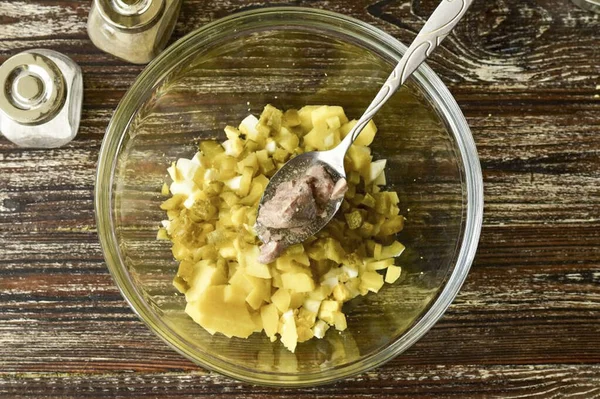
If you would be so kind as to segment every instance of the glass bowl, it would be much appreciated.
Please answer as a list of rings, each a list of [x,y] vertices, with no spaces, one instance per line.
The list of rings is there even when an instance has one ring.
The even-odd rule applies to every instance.
[[[442,82],[425,64],[374,118],[380,130],[372,146],[375,158],[387,158],[388,189],[397,191],[406,224],[398,238],[408,248],[396,262],[403,267],[402,278],[393,285],[386,284],[379,293],[357,298],[344,305],[348,316],[348,329],[340,334],[331,328],[324,339],[299,344],[293,355],[279,342],[271,343],[265,335],[255,334],[246,340],[209,334],[184,313],[185,300],[171,284],[177,269],[168,241],[156,241],[157,230],[166,214],[158,207],[164,199],[160,193],[168,165],[177,158],[193,156],[199,140],[211,139],[224,140],[223,126],[238,123],[249,113],[257,115],[268,102],[281,109],[297,108],[310,104],[342,105],[351,119],[359,117],[407,48],[384,32],[355,19],[329,12],[303,8],[282,7],[255,10],[236,14],[207,25],[176,42],[147,67],[121,101],[107,129],[99,158],[95,197],[98,230],[107,265],[126,300],[145,323],[168,344],[199,365],[237,379],[260,384],[283,386],[311,386],[345,378],[378,366],[406,350],[429,330],[451,303],[467,275],[475,253],[482,221],[483,197],[481,171],[474,143],[464,116]]]

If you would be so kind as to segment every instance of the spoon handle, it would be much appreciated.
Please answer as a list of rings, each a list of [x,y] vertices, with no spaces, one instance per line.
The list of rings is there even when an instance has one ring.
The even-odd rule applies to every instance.
[[[372,118],[394,93],[399,89],[418,67],[433,51],[452,30],[464,15],[471,4],[474,0],[443,0],[430,17],[403,56],[383,86],[355,126],[338,146],[332,150],[343,157],[350,146],[355,140],[363,129]]]

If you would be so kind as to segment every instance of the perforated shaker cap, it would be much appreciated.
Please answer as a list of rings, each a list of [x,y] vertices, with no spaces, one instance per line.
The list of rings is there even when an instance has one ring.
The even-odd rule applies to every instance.
[[[115,27],[121,29],[140,29],[154,21],[161,16],[165,5],[165,0],[94,0],[98,10],[103,19]]]
[[[46,56],[32,52],[25,52],[14,56],[6,61],[0,67],[0,109],[10,118],[21,125],[37,125],[52,119],[60,110],[64,104],[66,96],[66,86],[62,73],[56,64]]]

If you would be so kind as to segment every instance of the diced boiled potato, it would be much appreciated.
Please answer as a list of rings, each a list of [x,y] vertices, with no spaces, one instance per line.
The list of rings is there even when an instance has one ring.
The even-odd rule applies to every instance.
[[[253,276],[247,276],[250,280],[251,284],[253,287],[249,294],[248,294],[246,298],[246,302],[255,310],[260,310],[261,306],[264,302],[269,302],[271,295],[271,283],[270,279],[257,278]]]
[[[387,268],[385,278],[385,282],[391,284],[392,284],[397,281],[401,274],[401,267],[400,267],[392,265]]]
[[[374,138],[377,131],[377,128],[374,122],[371,120],[363,129],[354,143],[355,145],[369,146],[372,142]],[[352,120],[340,127],[340,131],[342,138],[346,136],[356,125],[358,121],[356,120]]]
[[[296,309],[300,308],[303,304],[306,298],[306,293],[300,292],[292,292],[290,295],[290,303],[289,308],[292,309]]]
[[[298,148],[299,144],[299,137],[292,133],[286,128],[282,128],[281,132],[276,138],[277,143],[284,149],[289,153],[294,152]]]
[[[305,274],[301,273],[283,273],[281,276],[284,288],[294,292],[302,292],[300,293],[309,292],[314,290],[315,286],[314,282],[311,277]]]
[[[237,169],[238,173],[242,174],[245,168],[248,167],[252,168],[253,172],[257,172],[259,168],[258,157],[256,152],[253,152],[249,154],[243,159],[237,163]]]
[[[393,265],[394,263],[394,259],[392,258],[388,258],[390,259],[386,259],[373,262],[368,262],[367,265],[367,270],[372,271],[385,269],[389,266]]]
[[[188,301],[185,311],[199,324],[209,331],[217,331],[229,337],[236,336],[234,337],[246,338],[255,331],[256,326],[245,304],[245,297],[237,291],[232,286],[220,285],[208,287],[196,301]]]
[[[218,266],[212,262],[203,260],[194,265],[193,275],[187,280],[189,284],[190,288],[186,293],[186,300],[190,302],[198,300],[199,298],[208,287],[218,285],[225,284],[227,281],[227,277],[224,268]]]
[[[341,137],[343,138],[348,135],[348,134],[356,125],[358,121],[354,119],[342,125],[339,130],[340,130]]]
[[[235,271],[231,276],[228,281],[229,285],[235,286],[246,295],[246,298],[255,287],[248,278],[248,274],[247,276],[243,267],[237,267]]]
[[[384,283],[383,277],[378,273],[374,271],[367,271],[360,276],[360,288],[368,290],[368,291],[377,292],[380,290]]]
[[[349,149],[347,155],[351,162],[351,166],[353,170],[360,172],[363,177],[365,175],[364,171],[368,170],[371,160],[371,152],[369,147],[360,146],[353,144]]]
[[[383,259],[383,257],[381,255],[382,250],[383,246],[381,244],[377,243],[374,244],[373,253],[373,258],[377,260]]]
[[[284,313],[290,308],[291,296],[289,291],[283,288],[279,288],[272,296],[271,299],[272,303],[276,306],[280,313]]]
[[[281,330],[281,340],[284,345],[290,352],[294,353],[298,341],[298,337],[293,310],[289,310],[281,316],[281,322],[282,323]]]
[[[268,337],[273,341],[276,339],[276,334],[278,329],[279,319],[279,315],[277,307],[273,304],[269,304],[264,306],[260,309],[260,313],[264,330]]]
[[[344,124],[348,122],[348,120],[342,107],[336,106],[322,106],[312,111],[311,117],[313,128],[318,127],[322,127],[327,128],[327,120],[338,116],[340,125]]]
[[[343,284],[342,283],[338,283],[333,289],[333,296],[337,302],[345,302],[351,298],[351,296],[350,292],[347,287]]]
[[[313,148],[317,150],[325,150],[326,148],[325,139],[329,132],[326,127],[323,126],[319,127],[315,127],[308,132],[303,138],[304,144]],[[331,144],[333,144],[333,140],[332,138]]]
[[[238,261],[240,265],[246,268],[246,273],[251,276],[267,279],[271,279],[271,274],[268,266],[263,264],[258,261],[259,252],[259,248],[255,245],[251,245],[244,253],[238,253]]]
[[[377,128],[372,119],[363,129],[354,143],[357,145],[369,146],[373,141],[377,131]]]
[[[248,275],[247,278],[250,282],[253,288],[256,292],[255,295],[257,295],[266,302],[271,302],[271,280]]]
[[[256,152],[257,160],[258,158],[259,169],[260,173],[265,174],[267,174],[275,170],[275,165],[272,160],[269,156],[269,154],[267,150],[261,150]]]
[[[312,112],[322,106],[303,106],[298,112],[298,116],[300,121],[300,125],[302,129],[306,132],[310,131],[313,127],[312,118]]]
[[[340,311],[341,308],[339,302],[332,300],[326,300],[321,303],[321,305],[318,317],[322,320],[326,322],[331,325],[335,324],[334,315],[335,313]]]
[[[308,298],[304,301],[303,308],[313,313],[317,314],[319,311],[320,305],[322,301],[321,300],[313,299]]]
[[[254,333],[259,333],[263,331],[263,326],[262,319],[260,315],[260,312],[250,312],[251,318],[255,325]]]
[[[391,245],[383,247],[381,251],[380,259],[387,258],[397,257],[401,255],[405,249],[405,246],[399,242],[398,241],[394,241]]]
[[[178,291],[183,294],[189,289],[189,286],[185,280],[178,276],[176,276],[173,280],[173,284]]]
[[[339,117],[340,116],[333,116],[328,118],[327,117],[326,122],[327,128],[330,130],[335,130],[340,128],[341,126],[341,121]]]
[[[260,293],[255,289],[253,289],[247,296],[245,301],[249,304],[252,309],[256,310],[260,310],[261,307],[263,303],[263,299],[261,297]]]
[[[334,323],[336,330],[340,331],[344,331],[347,327],[347,323],[345,315],[340,311],[333,313],[333,317]]]

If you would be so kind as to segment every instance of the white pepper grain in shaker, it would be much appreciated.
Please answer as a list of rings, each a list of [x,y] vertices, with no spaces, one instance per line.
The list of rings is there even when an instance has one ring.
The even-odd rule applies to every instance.
[[[51,50],[37,49],[23,52],[8,59],[0,67],[0,132],[9,140],[21,147],[42,148],[56,148],[68,143],[76,136],[80,122],[83,96],[83,83],[81,70],[75,62],[63,54]]]
[[[171,35],[181,8],[181,0],[94,0],[89,16],[87,28],[90,39],[100,49],[126,61],[136,64],[146,64],[158,55],[165,47]]]

